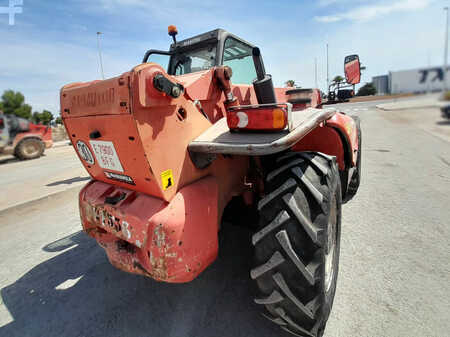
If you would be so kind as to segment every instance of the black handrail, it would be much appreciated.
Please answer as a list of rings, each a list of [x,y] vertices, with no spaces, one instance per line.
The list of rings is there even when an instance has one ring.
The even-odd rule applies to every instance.
[[[150,55],[152,54],[169,55],[169,56],[173,54],[172,52],[168,51],[164,51],[160,50],[150,49],[145,54],[142,63],[146,63],[147,62]]]

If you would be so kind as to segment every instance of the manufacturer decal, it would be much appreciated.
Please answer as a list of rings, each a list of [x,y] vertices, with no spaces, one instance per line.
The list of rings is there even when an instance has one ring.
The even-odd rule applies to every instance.
[[[87,144],[80,140],[76,143],[77,150],[81,158],[88,163],[88,164],[93,165],[95,162],[94,158]]]
[[[104,171],[105,176],[109,179],[115,180],[129,184],[134,185],[136,185],[135,184],[132,178],[126,175],[110,172]]]
[[[167,170],[162,172],[161,175],[161,181],[163,189],[163,190],[167,190],[169,188],[174,185],[174,183],[173,174],[171,169],[169,169]]]

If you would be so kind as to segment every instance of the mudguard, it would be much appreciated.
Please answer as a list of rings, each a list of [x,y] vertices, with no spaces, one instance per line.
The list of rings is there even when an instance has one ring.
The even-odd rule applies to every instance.
[[[292,148],[293,151],[316,151],[331,155],[336,156],[340,170],[342,171],[356,166],[357,156],[359,149],[358,138],[358,134],[355,122],[351,117],[342,113],[337,113],[313,130]]]

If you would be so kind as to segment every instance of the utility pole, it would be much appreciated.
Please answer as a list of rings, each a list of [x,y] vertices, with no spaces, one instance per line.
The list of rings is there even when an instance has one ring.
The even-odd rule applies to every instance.
[[[97,43],[99,56],[99,60],[101,72],[102,79],[105,79],[104,75],[102,59],[100,43],[100,35],[103,33],[101,32],[97,32]]]
[[[446,12],[446,22],[445,37],[444,64],[443,74],[444,86],[444,91],[447,91],[447,73],[448,53],[448,20],[449,16],[448,11],[449,8],[448,7],[444,7],[444,9]]]
[[[431,67],[431,63],[430,52],[428,49],[427,58],[427,67],[429,68]],[[431,92],[430,88],[430,84],[427,80],[427,93],[429,94]]]
[[[318,88],[317,75],[317,56],[315,59],[315,88]]]
[[[328,55],[328,42],[326,45],[326,52],[327,68],[327,87],[326,89],[328,93],[329,85],[329,70]]]

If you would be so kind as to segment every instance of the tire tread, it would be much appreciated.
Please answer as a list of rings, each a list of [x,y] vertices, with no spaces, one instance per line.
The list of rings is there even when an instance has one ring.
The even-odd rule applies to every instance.
[[[255,258],[259,263],[250,273],[260,290],[260,297],[254,299],[255,303],[266,306],[267,311],[264,316],[278,325],[284,330],[298,336],[309,337],[321,337],[331,307],[325,307],[323,288],[324,251],[327,226],[333,192],[340,196],[339,174],[335,157],[312,152],[295,153],[287,151],[273,160],[274,166],[266,176],[267,193],[258,204],[260,215],[260,228],[252,237],[252,242],[255,247]]]

